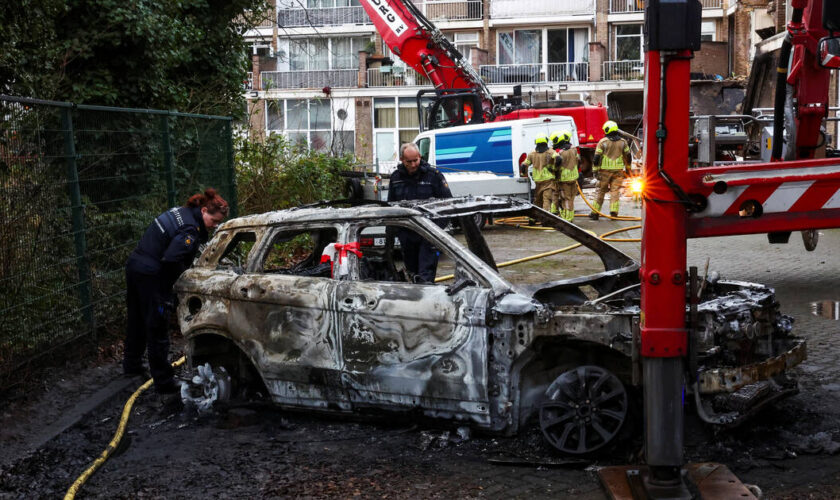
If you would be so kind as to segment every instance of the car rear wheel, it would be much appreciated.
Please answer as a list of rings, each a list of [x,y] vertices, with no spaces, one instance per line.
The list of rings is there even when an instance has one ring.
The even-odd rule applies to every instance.
[[[629,405],[627,392],[622,382],[610,371],[602,367],[591,365],[583,365],[567,371],[558,376],[547,389],[539,410],[540,426],[544,436],[550,444],[563,453],[574,455],[584,455],[592,453],[616,441],[628,415]]]
[[[182,398],[185,404],[192,404],[200,411],[207,411],[217,402],[225,402],[231,399],[233,391],[233,382],[229,372],[222,366],[212,367],[209,362],[196,367],[196,373],[189,382],[182,386]]]

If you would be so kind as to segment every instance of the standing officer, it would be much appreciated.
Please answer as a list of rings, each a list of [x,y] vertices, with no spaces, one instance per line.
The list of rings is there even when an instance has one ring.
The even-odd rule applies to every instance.
[[[407,200],[419,200],[433,198],[451,198],[452,194],[443,175],[421,158],[418,148],[414,143],[405,143],[400,146],[400,161],[396,170],[390,177],[387,202]],[[424,238],[409,229],[399,229],[397,233],[401,247],[405,266],[413,281],[421,283],[434,283],[438,259],[437,249]]]
[[[561,203],[560,216],[569,222],[573,222],[575,214],[574,202],[577,192],[577,181],[579,176],[578,167],[580,157],[577,148],[572,146],[571,139],[571,133],[564,130],[558,134],[557,143],[560,149],[559,155],[556,159],[558,166],[558,183]]]
[[[127,303],[127,325],[123,366],[124,373],[129,376],[143,375],[142,358],[144,351],[148,350],[149,367],[157,393],[172,393],[180,389],[174,378],[174,370],[168,361],[169,345],[168,323],[173,306],[172,287],[182,272],[191,266],[200,245],[208,240],[208,230],[217,227],[228,214],[228,204],[214,189],[208,188],[204,193],[191,196],[185,206],[173,208],[159,215],[147,229],[126,263]]]
[[[535,137],[535,150],[529,153],[522,165],[529,167],[529,174],[535,184],[535,188],[534,205],[541,208],[546,211],[550,211],[555,189],[555,175],[554,158],[558,154],[553,150],[549,149],[548,144],[548,138],[546,134],[540,133]]]
[[[593,206],[593,210],[588,216],[593,220],[598,220],[601,207],[608,190],[610,194],[610,215],[614,217],[618,216],[622,183],[625,176],[624,171],[630,167],[632,160],[628,143],[619,135],[618,126],[614,121],[608,121],[602,126],[606,136],[598,143],[593,161],[593,172],[600,174],[597,196]]]

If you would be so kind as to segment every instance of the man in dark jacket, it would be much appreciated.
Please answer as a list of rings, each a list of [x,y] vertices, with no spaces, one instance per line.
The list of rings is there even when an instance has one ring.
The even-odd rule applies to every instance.
[[[449,198],[453,196],[443,175],[421,158],[417,145],[408,142],[400,147],[400,161],[395,172],[391,174],[388,195],[388,201],[417,200],[433,198]],[[419,235],[407,229],[400,229],[397,234],[400,243],[406,268],[415,282],[430,283],[434,282],[438,259],[438,252],[431,244]]]

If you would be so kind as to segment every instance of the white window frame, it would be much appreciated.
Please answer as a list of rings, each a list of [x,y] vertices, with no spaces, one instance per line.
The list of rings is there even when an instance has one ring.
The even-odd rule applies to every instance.
[[[336,69],[358,69],[358,52],[364,49],[369,42],[369,38],[363,36],[329,37],[321,37],[295,38],[290,40],[288,57],[290,71],[328,71]],[[356,65],[348,68],[337,68],[334,62],[335,54],[332,46],[339,40],[350,40],[350,56],[355,59]],[[324,39],[327,43],[327,52],[326,56],[327,68],[312,68],[312,54],[317,51],[313,48],[315,41],[323,41]],[[292,70],[291,65],[293,48],[302,42],[306,42],[305,59],[305,67]]]
[[[620,61],[618,54],[619,38],[629,39],[638,38],[639,50],[639,59],[627,59],[635,61],[644,59],[644,29],[642,23],[623,23],[619,24],[614,24],[613,29],[613,61]],[[624,27],[627,26],[639,26],[639,33],[630,35],[618,35],[619,27]]]
[[[706,41],[716,41],[717,37],[717,23],[713,20],[709,21],[702,21],[701,28],[701,40]],[[710,39],[703,38],[705,37],[710,37]],[[711,29],[705,29],[709,27]]]
[[[400,137],[400,132],[413,131],[419,132],[419,127],[409,127],[403,126],[400,122],[400,99],[411,103],[416,113],[416,103],[412,97],[375,97],[372,103],[371,124],[374,139],[373,146],[374,159],[381,163],[391,161],[390,159],[380,159],[376,157],[378,149],[378,133],[392,133],[392,139],[395,143],[395,149],[397,156],[395,159],[398,163],[399,148],[401,144]],[[392,100],[394,105],[395,119],[395,127],[387,127],[377,128],[375,119],[376,111],[376,100]],[[406,108],[410,106],[402,106]]]
[[[338,130],[336,125],[333,107],[334,101],[331,99],[287,99],[267,99],[264,101],[265,125],[265,129],[269,134],[274,133],[279,133],[291,140],[289,134],[305,134],[306,138],[307,147],[311,148],[313,133],[325,132],[329,132],[329,138],[326,150],[329,151],[335,143],[334,134],[341,132],[351,132],[353,135],[350,145],[354,150],[345,152],[355,153],[355,130]],[[306,101],[306,128],[289,129],[288,126],[288,100],[302,101]],[[321,128],[312,128],[312,114],[311,116],[312,102],[316,100],[321,101],[326,101],[330,104],[328,112],[330,119],[329,128],[325,129]],[[270,101],[276,101],[281,105],[282,113],[282,129],[275,129],[269,128],[269,111],[268,107]]]

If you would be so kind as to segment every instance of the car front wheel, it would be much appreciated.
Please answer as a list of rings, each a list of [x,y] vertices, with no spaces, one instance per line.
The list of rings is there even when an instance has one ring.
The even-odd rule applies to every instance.
[[[623,383],[610,371],[602,367],[591,365],[585,365],[568,370],[557,377],[547,389],[539,409],[540,426],[543,434],[549,443],[561,452],[572,455],[588,455],[616,441],[628,415],[629,405],[627,392]]]

